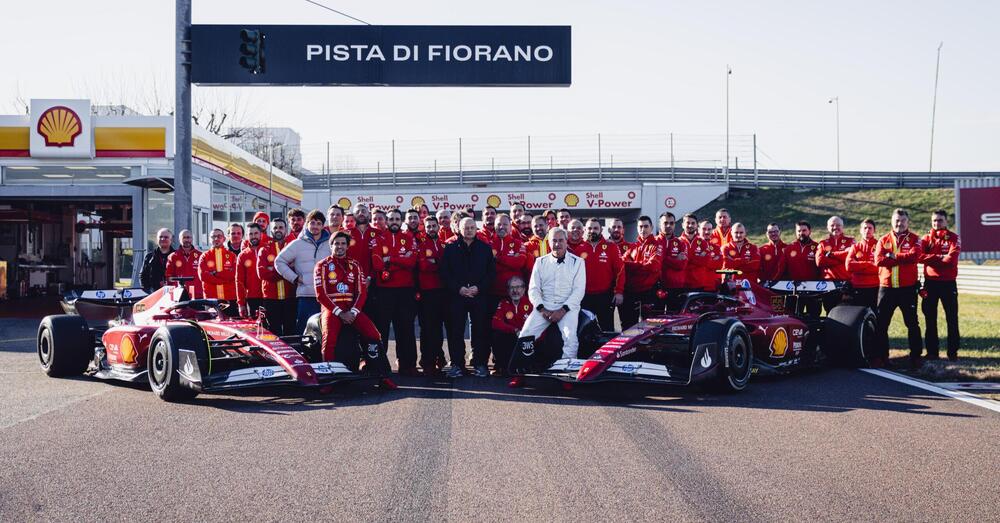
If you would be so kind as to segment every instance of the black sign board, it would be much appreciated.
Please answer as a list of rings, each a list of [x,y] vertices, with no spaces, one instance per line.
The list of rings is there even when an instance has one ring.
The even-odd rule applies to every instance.
[[[568,86],[571,82],[571,28],[567,26],[383,26],[192,25],[192,83],[203,85],[485,86]]]

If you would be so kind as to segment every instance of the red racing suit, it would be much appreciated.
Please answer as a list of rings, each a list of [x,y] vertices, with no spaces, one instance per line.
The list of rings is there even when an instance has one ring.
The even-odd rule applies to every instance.
[[[779,280],[783,277],[785,272],[784,259],[784,250],[787,245],[779,240],[777,243],[769,242],[757,248],[761,258],[760,274],[759,277],[761,281],[774,281]]]
[[[888,288],[899,288],[912,286],[918,284],[917,263],[923,261],[924,256],[922,251],[920,238],[909,230],[901,234],[890,232],[881,238],[875,248],[875,261],[879,269],[880,286]],[[895,255],[890,258],[885,255],[890,252]]]
[[[203,288],[204,296],[209,299],[230,300],[236,300],[235,272],[236,266],[236,255],[224,246],[212,248],[204,252],[199,259],[198,266],[198,274]]]
[[[871,288],[879,286],[879,270],[875,263],[874,252],[878,242],[877,238],[873,237],[869,240],[861,240],[854,243],[848,250],[845,267],[850,276],[851,285],[856,288]]]
[[[821,269],[823,279],[828,280],[834,280],[847,281],[852,278],[846,267],[846,262],[849,248],[855,243],[854,239],[843,234],[838,238],[829,237],[819,243],[816,258],[817,267]]]
[[[324,361],[334,361],[336,343],[344,321],[338,316],[344,312],[353,312],[356,316],[352,324],[362,340],[367,343],[376,343],[381,341],[381,336],[374,324],[361,310],[364,305],[367,293],[367,286],[364,281],[365,277],[358,262],[346,256],[338,257],[331,255],[316,263],[313,278],[317,299],[321,305],[322,355]]]
[[[274,266],[274,262],[280,252],[285,246],[287,242],[279,242],[272,240],[257,248],[256,259],[256,271],[261,284],[262,298],[272,300],[295,299],[295,287],[289,282],[283,279]]]
[[[721,268],[723,263],[720,247],[709,240],[698,237],[689,245],[687,275],[685,287],[702,289],[715,292],[721,280],[719,274],[714,272]]]
[[[661,275],[664,252],[663,244],[656,235],[651,235],[644,238],[640,238],[628,248],[623,258],[625,269],[625,290],[631,293],[643,293],[654,289]]]
[[[570,251],[584,260],[586,273],[586,294],[623,294],[625,281],[624,264],[617,247],[612,243],[602,238],[594,245],[586,241],[567,245]]]
[[[742,276],[734,277],[734,280],[746,279],[752,282],[757,282],[760,272],[760,262],[761,260],[758,247],[744,239],[742,243],[732,242],[723,248],[723,269],[733,269],[742,271]]]
[[[201,284],[198,275],[197,264],[202,252],[192,247],[191,251],[185,254],[183,249],[179,249],[170,254],[167,259],[167,264],[165,270],[165,278],[169,283],[169,279],[175,277],[191,277],[194,279],[186,283],[189,293],[192,299],[198,299],[203,297]]]
[[[661,235],[659,237],[664,246],[664,250],[662,268],[660,279],[661,286],[665,289],[677,289],[685,287],[686,279],[688,245],[685,241],[677,237],[672,237],[668,239]],[[682,259],[677,258],[682,254],[686,257]]]
[[[815,260],[818,248],[818,244],[810,239],[805,244],[798,240],[786,245],[784,252],[784,263],[787,278],[797,281],[812,281],[820,279],[819,270]]]
[[[236,290],[236,299],[241,310],[247,307],[247,299],[259,299],[263,297],[261,281],[257,273],[257,257],[256,248],[248,246],[242,250],[236,259],[236,276],[235,280]]]
[[[495,296],[508,296],[507,281],[514,276],[519,276],[523,278],[524,272],[528,264],[528,255],[522,242],[509,235],[503,239],[498,235],[494,235],[491,245],[496,264],[496,275],[493,282],[491,292]]]
[[[946,229],[941,230],[933,230],[923,237],[921,241],[924,258],[924,276],[926,280],[955,281],[957,277],[959,256],[961,251],[961,244],[959,235]]]

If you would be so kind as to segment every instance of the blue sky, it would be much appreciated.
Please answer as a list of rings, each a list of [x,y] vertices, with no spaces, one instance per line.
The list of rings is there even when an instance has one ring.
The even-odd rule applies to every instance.
[[[779,167],[830,169],[836,166],[834,108],[826,101],[834,95],[840,99],[842,169],[926,170],[937,43],[943,41],[934,166],[939,170],[999,170],[1000,110],[997,103],[1000,2],[852,1],[663,2],[529,1],[484,2],[319,0],[375,24],[559,24],[573,27],[573,86],[564,89],[432,88],[197,88],[197,97],[216,99],[239,98],[253,120],[300,131],[307,154],[318,151],[321,143],[401,139],[613,134],[724,134],[725,66],[731,63],[731,133],[757,134],[759,145]],[[173,1],[106,0],[94,2],[51,0],[47,2],[8,2],[0,19],[0,50],[5,58],[0,83],[0,108],[9,115],[14,98],[85,97],[124,91],[148,91],[154,77],[172,99]],[[194,0],[194,23],[351,24],[356,23],[299,0]]]

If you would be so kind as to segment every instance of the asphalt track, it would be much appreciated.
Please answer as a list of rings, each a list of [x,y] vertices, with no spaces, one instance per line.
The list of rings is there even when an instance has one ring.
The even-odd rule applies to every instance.
[[[455,382],[400,378],[401,389],[389,393],[354,384],[326,396],[289,388],[220,396],[202,396],[189,404],[165,404],[143,388],[87,379],[49,379],[38,369],[33,340],[36,321],[0,319],[0,521],[71,521],[168,520],[207,521],[352,520],[406,521],[527,520],[536,521],[611,520],[747,521],[799,520],[996,521],[1000,515],[1000,414],[857,371],[831,370],[776,380],[756,380],[744,394],[719,396],[694,390],[608,386],[564,392],[554,384],[539,383],[511,392],[500,379],[465,378]]]

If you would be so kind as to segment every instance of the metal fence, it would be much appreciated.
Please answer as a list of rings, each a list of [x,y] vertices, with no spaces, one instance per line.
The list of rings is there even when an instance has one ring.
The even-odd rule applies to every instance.
[[[303,180],[305,189],[326,189],[355,186],[411,186],[444,185],[565,183],[597,183],[632,182],[638,183],[697,182],[728,183],[731,188],[825,188],[829,189],[888,188],[952,188],[957,180],[995,177],[1000,176],[1000,172],[829,171],[774,169],[734,169],[667,166],[633,167],[609,167],[590,165],[553,168],[529,168],[446,171],[373,172],[351,171],[305,176]]]

